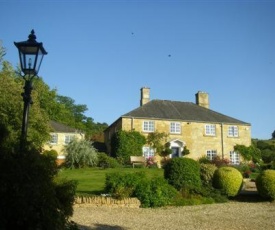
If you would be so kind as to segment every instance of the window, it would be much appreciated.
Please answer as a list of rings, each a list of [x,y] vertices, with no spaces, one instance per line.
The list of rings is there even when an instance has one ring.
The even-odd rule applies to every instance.
[[[228,136],[231,137],[238,137],[238,127],[236,126],[229,126],[228,129]]]
[[[240,164],[240,158],[238,153],[233,151],[230,151],[230,163],[236,165]]]
[[[154,125],[154,121],[144,121],[143,124],[143,131],[146,132],[154,132],[154,128],[155,130]]]
[[[73,139],[75,136],[73,135],[65,135],[65,144],[69,144]]]
[[[215,125],[211,124],[207,124],[206,126],[205,124],[205,133],[206,135],[215,136],[216,134]]]
[[[149,157],[153,157],[154,155],[154,149],[153,149],[149,147],[143,147],[142,151],[143,149],[143,155],[147,160]]]
[[[209,160],[213,160],[215,157],[216,155],[217,157],[217,151],[215,150],[207,150],[207,157]]]
[[[57,144],[58,142],[58,134],[51,134],[51,137],[50,144]]]
[[[171,122],[170,125],[170,133],[180,134],[181,132],[181,124],[178,122]]]

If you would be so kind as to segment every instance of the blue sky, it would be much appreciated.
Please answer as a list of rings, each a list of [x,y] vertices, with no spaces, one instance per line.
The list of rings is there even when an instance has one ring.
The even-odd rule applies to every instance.
[[[7,50],[6,59],[16,66],[19,61],[17,50],[13,43],[26,40],[31,30],[35,30],[37,41],[42,42],[48,54],[44,59],[39,74],[51,88],[56,88],[59,94],[73,98],[76,104],[85,104],[88,108],[86,115],[93,118],[95,122],[105,122],[110,124],[122,115],[138,107],[140,98],[140,88],[144,86],[151,88],[151,99],[159,99],[194,102],[196,92],[201,91],[209,93],[210,109],[252,124],[252,138],[270,139],[275,127],[275,106],[274,102],[275,74],[275,0],[247,1],[214,0],[210,1],[152,0],[129,1],[123,0],[104,1],[86,0],[0,0],[0,39]]]

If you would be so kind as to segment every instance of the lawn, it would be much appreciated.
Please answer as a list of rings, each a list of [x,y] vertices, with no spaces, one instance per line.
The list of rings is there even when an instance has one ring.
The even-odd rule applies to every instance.
[[[163,169],[143,168],[116,168],[112,169],[90,168],[83,168],[81,169],[61,169],[59,173],[59,177],[77,181],[78,183],[77,189],[76,193],[79,195],[92,194],[99,194],[104,193],[105,179],[106,174],[109,173],[116,173],[120,172],[127,173],[141,172],[145,172],[148,177],[157,177],[155,176],[163,177]]]

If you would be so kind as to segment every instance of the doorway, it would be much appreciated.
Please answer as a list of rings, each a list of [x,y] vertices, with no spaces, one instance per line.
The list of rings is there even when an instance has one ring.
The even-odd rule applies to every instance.
[[[179,152],[180,154],[180,148],[178,147],[173,147],[171,148],[172,150],[171,158],[175,158],[180,156]]]

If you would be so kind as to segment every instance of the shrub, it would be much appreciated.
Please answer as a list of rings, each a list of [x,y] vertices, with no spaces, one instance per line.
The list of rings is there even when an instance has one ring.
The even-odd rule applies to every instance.
[[[230,164],[230,160],[226,159],[227,158],[222,158],[219,156],[215,156],[211,162],[213,164],[217,166],[217,167],[228,166]]]
[[[164,178],[167,179],[168,183],[175,187],[178,190],[184,189],[190,191],[199,191],[201,188],[200,170],[200,166],[198,162],[190,158],[174,158],[167,162],[167,163],[164,168]]]
[[[273,200],[275,200],[275,170],[266,170],[262,172],[261,172],[256,179],[256,186],[259,193],[262,197],[267,198]]]
[[[98,161],[97,166],[103,168],[117,168],[121,166],[115,158],[111,157],[110,158],[107,154],[103,153],[98,153]]]
[[[178,193],[176,189],[173,186],[169,185],[167,181],[163,178],[155,177],[157,178],[149,179],[145,178],[138,183],[134,192],[134,195],[140,200],[142,208],[143,207],[159,207],[166,206],[171,204]]]
[[[211,164],[211,160],[208,159],[207,156],[203,156],[199,158],[198,161],[200,164]]]
[[[228,197],[232,197],[236,196],[242,187],[243,178],[241,173],[236,169],[232,167],[226,166],[228,167],[222,167],[217,169],[214,174],[213,180],[213,184],[214,188],[221,189],[223,190]]]
[[[65,165],[70,168],[82,168],[86,166],[96,166],[97,162],[97,151],[92,145],[90,141],[73,139],[65,148],[64,150],[66,154],[66,158]]]
[[[111,141],[111,156],[120,160],[118,161],[123,164],[128,164],[129,162],[130,156],[141,156],[142,154],[142,148],[146,142],[146,138],[140,132],[134,131],[127,131],[121,130],[113,134]]]
[[[106,174],[105,187],[105,191],[106,193],[110,193],[113,197],[119,199],[128,198],[132,196],[135,189],[137,185],[141,180],[145,178],[145,173],[141,172],[137,172],[139,173],[132,173],[128,174],[122,173],[112,173]]]
[[[214,175],[215,170],[216,172],[217,167],[213,164],[200,164],[200,177],[203,183],[206,184],[212,184],[212,180]]]
[[[54,179],[57,173],[57,164],[49,157],[31,149],[31,151],[18,153],[0,152],[0,180],[1,184],[0,195],[0,229],[65,229],[65,226],[69,225],[68,217],[72,215],[72,202],[74,198],[75,190],[76,186],[74,182],[63,182],[56,183]]]

